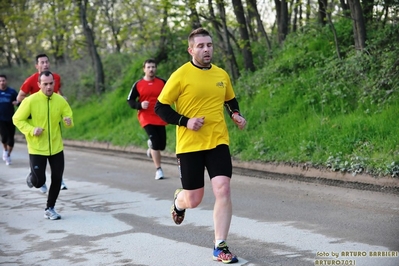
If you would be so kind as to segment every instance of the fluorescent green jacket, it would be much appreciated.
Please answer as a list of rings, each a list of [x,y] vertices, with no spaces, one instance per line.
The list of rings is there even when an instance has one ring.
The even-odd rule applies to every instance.
[[[73,113],[68,103],[61,95],[54,93],[50,97],[46,96],[41,90],[36,93],[24,99],[15,113],[13,117],[13,123],[25,136],[27,142],[28,152],[30,154],[47,156],[57,154],[63,150],[63,144],[61,132],[61,122],[66,127],[73,127]],[[38,136],[34,136],[34,130],[37,126],[45,130]],[[62,119],[68,116],[71,120],[71,125],[67,126]]]

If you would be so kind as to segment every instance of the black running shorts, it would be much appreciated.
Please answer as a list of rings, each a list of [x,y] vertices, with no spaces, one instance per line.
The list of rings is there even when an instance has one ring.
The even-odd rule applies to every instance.
[[[232,174],[232,164],[231,157],[228,145],[223,144],[218,146],[215,149],[194,152],[177,154],[177,161],[179,169],[182,187],[187,190],[192,190],[204,187],[204,172],[206,168],[210,178],[211,179],[216,176],[226,176],[231,178]]]
[[[166,131],[165,126],[155,125],[146,125],[144,128],[148,136],[152,143],[152,147],[150,147],[154,150],[158,150],[162,151],[165,150],[167,137],[166,135]]]

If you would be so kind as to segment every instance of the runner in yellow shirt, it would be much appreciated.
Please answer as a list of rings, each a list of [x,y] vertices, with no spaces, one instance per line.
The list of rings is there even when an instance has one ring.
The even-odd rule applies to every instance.
[[[245,127],[246,121],[240,114],[238,105],[229,76],[227,72],[211,63],[213,52],[212,38],[206,29],[200,28],[191,32],[188,38],[188,51],[192,58],[191,62],[186,63],[174,72],[168,80],[159,96],[155,109],[156,113],[168,123],[176,125],[176,154],[181,178],[182,188],[175,191],[173,204],[171,210],[173,221],[177,224],[181,224],[184,219],[186,209],[197,207],[202,201],[204,194],[204,169],[206,168],[210,177],[215,200],[213,217],[215,234],[213,254],[213,259],[225,263],[233,263],[238,262],[238,258],[230,252],[226,242],[232,216],[232,208],[230,184],[232,173],[232,165],[229,147],[229,137],[224,115],[224,105],[228,111],[230,116],[241,130]]]

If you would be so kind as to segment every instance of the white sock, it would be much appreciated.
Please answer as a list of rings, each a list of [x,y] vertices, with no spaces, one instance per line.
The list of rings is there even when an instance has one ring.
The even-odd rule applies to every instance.
[[[174,203],[175,207],[178,211],[184,211],[184,209],[179,208],[177,204],[177,198]]]

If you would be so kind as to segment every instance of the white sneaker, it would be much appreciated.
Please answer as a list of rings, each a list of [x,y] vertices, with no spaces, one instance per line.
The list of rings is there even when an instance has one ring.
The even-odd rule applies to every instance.
[[[62,179],[61,188],[59,189],[63,190],[67,190],[67,187],[63,180]]]
[[[3,161],[7,161],[6,160],[8,156],[8,154],[6,150],[3,150],[3,157],[2,155]]]
[[[5,162],[6,160],[6,165],[11,165],[12,164],[11,157],[10,156],[6,157],[6,158]]]
[[[52,220],[56,220],[61,219],[61,215],[60,215],[56,212],[54,208],[48,208],[46,211],[45,209],[44,218]]]
[[[155,177],[156,180],[159,180],[164,178],[163,170],[160,168],[158,169],[157,169]]]
[[[43,186],[39,188],[40,192],[45,193],[46,193],[48,189],[47,188],[46,184],[43,185]]]

